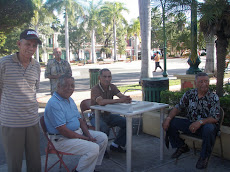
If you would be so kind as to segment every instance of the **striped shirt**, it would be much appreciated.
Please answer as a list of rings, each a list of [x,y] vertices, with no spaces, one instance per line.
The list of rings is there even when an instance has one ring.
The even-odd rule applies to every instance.
[[[40,64],[32,58],[30,63],[26,69],[22,66],[17,57],[17,53],[12,55],[6,56],[0,59],[0,88],[2,92],[1,96],[0,117],[0,123],[2,126],[13,127],[27,127],[32,126],[38,123],[39,121],[38,108],[38,104],[36,98],[36,92],[39,88],[40,76]]]

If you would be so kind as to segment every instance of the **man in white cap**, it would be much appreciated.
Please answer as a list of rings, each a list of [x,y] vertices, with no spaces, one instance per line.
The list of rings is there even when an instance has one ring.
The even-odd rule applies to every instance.
[[[2,134],[2,141],[4,148],[9,172],[21,171],[23,157],[23,153],[25,152],[26,158],[27,171],[34,172],[41,172],[40,145],[40,132],[39,125],[38,104],[36,98],[36,92],[39,88],[40,76],[40,64],[34,59],[32,57],[36,51],[37,47],[41,42],[36,31],[31,29],[27,29],[20,34],[20,39],[16,42],[20,52],[0,58],[0,122]]]

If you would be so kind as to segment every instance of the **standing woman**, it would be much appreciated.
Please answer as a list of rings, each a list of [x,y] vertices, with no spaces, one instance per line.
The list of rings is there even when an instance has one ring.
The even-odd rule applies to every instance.
[[[154,58],[155,62],[155,68],[154,72],[156,72],[156,70],[158,67],[163,71],[162,67],[160,65],[160,55],[158,51],[157,50],[156,55]]]

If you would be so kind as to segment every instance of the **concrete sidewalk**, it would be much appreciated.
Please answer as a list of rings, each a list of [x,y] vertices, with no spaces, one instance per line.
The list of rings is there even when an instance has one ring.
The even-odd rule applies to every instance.
[[[145,134],[141,133],[140,135],[133,135],[132,163],[132,171],[135,172],[180,172],[191,172],[202,171],[195,168],[196,163],[200,154],[194,155],[192,150],[188,153],[182,155],[177,161],[170,158],[170,155],[175,151],[171,149],[165,149],[164,154],[164,160],[161,161],[159,155],[159,150],[160,142],[158,138]],[[110,152],[110,159],[103,159],[103,162],[101,166],[97,166],[96,169],[101,172],[126,172],[126,155],[119,153]],[[213,155],[210,159],[209,165],[206,171],[211,172],[230,172],[230,161],[223,160]],[[65,156],[64,160],[69,168],[74,168],[78,162],[80,156]],[[53,163],[57,160],[56,155],[49,155],[49,165]],[[57,164],[50,172],[56,172],[58,171],[63,172],[67,171],[62,167],[60,170]],[[0,172],[7,172],[7,165],[5,164],[0,166]],[[45,161],[45,156],[44,153],[41,157],[42,163],[42,171],[44,171]],[[26,164],[24,159],[23,164],[22,172],[26,172]]]
[[[154,171],[158,172],[168,172],[166,171],[175,172],[185,172],[202,171],[200,170],[196,170],[195,166],[200,154],[194,155],[192,150],[184,155],[183,154],[176,164],[175,160],[170,159],[170,155],[176,150],[169,149],[168,151],[165,147],[164,157],[164,161],[160,161],[159,151],[160,143],[159,138],[149,135],[142,133],[139,135],[133,135],[132,160],[132,172],[150,172]],[[110,159],[104,159],[102,166],[95,168],[102,172],[121,172],[126,171],[126,158],[125,154],[122,154],[110,152]],[[208,167],[206,171],[225,172],[230,171],[230,161],[226,160],[222,160],[218,157],[212,156]],[[71,96],[79,107],[81,101],[84,99],[90,98],[90,91],[83,91],[79,92],[76,92]],[[45,160],[45,149],[47,142],[46,142],[42,132],[41,133],[41,149],[42,169],[44,172]],[[78,162],[80,156],[67,156],[64,158],[69,168],[73,168]],[[142,95],[141,91],[136,91],[132,92],[129,92],[126,94],[131,96],[133,100],[142,100]],[[38,100],[40,107],[45,107],[45,105],[51,96],[49,95],[38,98]],[[51,164],[57,160],[56,155],[49,155],[50,160],[49,164]],[[7,172],[7,165],[3,163],[0,167],[0,172]],[[175,86],[170,86],[169,90],[173,91],[180,90],[180,84]],[[67,171],[64,168],[58,169],[58,165],[50,171],[53,172],[59,171],[63,172]],[[27,162],[23,161],[23,165],[22,172],[26,172],[26,163]],[[44,108],[39,108],[40,115],[43,115]],[[211,81],[211,84],[215,83],[217,81]]]

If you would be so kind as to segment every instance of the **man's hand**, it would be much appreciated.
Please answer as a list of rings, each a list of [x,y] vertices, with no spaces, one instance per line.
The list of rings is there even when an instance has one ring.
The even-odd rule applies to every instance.
[[[170,124],[171,118],[169,117],[167,117],[164,121],[162,125],[163,129],[166,131],[167,131]]]
[[[120,103],[131,103],[132,99],[130,96],[122,96],[120,99]]]
[[[96,139],[91,136],[89,136],[87,140],[92,142],[96,142]]]
[[[195,121],[197,122],[193,122],[189,127],[189,130],[193,133],[195,133],[201,126],[200,122],[199,121]]]

